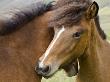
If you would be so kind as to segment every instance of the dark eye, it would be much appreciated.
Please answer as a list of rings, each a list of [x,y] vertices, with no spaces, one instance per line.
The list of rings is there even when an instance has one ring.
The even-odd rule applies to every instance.
[[[75,32],[77,33],[73,33],[73,37],[77,39],[80,38],[81,34],[81,32]]]

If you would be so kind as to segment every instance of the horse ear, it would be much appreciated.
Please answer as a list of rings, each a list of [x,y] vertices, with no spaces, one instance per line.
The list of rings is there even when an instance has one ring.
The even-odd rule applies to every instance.
[[[94,1],[88,8],[86,12],[86,15],[87,19],[91,19],[97,16],[99,8],[98,4]]]

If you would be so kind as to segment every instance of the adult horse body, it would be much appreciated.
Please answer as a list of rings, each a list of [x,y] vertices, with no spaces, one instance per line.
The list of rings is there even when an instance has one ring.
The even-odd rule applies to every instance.
[[[85,2],[85,3],[80,3],[80,2],[75,0],[73,1],[70,0],[71,3],[69,5],[65,5],[61,8],[59,8],[56,12],[60,11],[60,13],[57,13],[54,17],[54,19],[51,24],[54,28],[55,34],[54,38],[48,48],[44,54],[40,59],[38,63],[37,69],[38,73],[46,77],[48,77],[54,74],[59,68],[63,68],[65,66],[69,65],[70,63],[78,58],[79,63],[80,67],[77,77],[77,82],[109,82],[110,80],[110,70],[109,72],[110,66],[110,54],[109,56],[110,50],[110,44],[106,41],[101,38],[100,34],[97,29],[97,25],[94,18],[97,17],[98,10],[99,8],[97,2],[89,3],[86,2],[88,0],[81,0]]]
[[[48,22],[50,19],[50,15],[51,14],[47,13],[41,16],[39,16],[49,9],[49,5],[37,0],[12,0],[14,1],[6,4],[9,4],[7,5],[2,5],[4,6],[0,8],[0,82],[41,82],[41,77],[39,76],[35,73],[34,68],[36,60],[38,60],[39,56],[43,54],[49,43],[52,38],[53,31],[51,31],[51,28],[48,28]]]

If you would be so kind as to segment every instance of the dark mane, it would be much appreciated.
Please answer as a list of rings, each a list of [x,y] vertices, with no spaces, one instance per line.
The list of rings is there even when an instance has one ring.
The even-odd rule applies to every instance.
[[[88,0],[88,2],[84,2],[84,0],[59,0],[58,2],[54,7],[55,11],[54,12],[55,14],[52,20],[51,24],[52,26],[56,26],[67,25],[68,26],[69,25],[70,26],[75,23],[79,23],[78,22],[81,18],[82,17],[84,12],[88,7],[90,3]],[[60,4],[61,2],[61,6]]]
[[[81,19],[84,13],[84,12],[88,7],[91,3],[91,0],[59,0],[58,2],[54,7],[55,11],[54,12],[55,14],[50,24],[51,27],[55,26],[59,27],[63,25],[70,26],[72,26],[74,24],[80,23],[79,22]],[[97,29],[99,33],[103,39],[106,39],[106,35],[102,29],[101,29],[99,20],[99,16],[95,17],[97,18],[93,18],[95,19],[95,24],[96,22]]]
[[[50,6],[50,5],[45,4],[47,3],[42,2],[42,0],[16,0],[14,1],[6,4],[9,4],[5,6],[7,7],[5,7],[1,8],[0,11],[0,35],[5,35],[16,30],[20,28],[20,26],[21,26],[27,23],[37,16],[41,15],[42,14],[46,11],[47,11]]]
[[[101,27],[100,24],[99,20],[99,16],[98,16],[96,17],[95,18],[95,23],[98,31],[100,35],[103,39],[106,39],[107,38],[105,33]]]
[[[80,4],[84,3],[89,4],[93,1],[91,0],[59,0],[56,5],[55,7],[58,8],[68,4],[72,4],[76,3]]]

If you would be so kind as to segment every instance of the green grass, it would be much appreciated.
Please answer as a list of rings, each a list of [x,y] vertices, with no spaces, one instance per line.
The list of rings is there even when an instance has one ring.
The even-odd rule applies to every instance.
[[[108,35],[107,36],[108,40],[110,40],[110,32],[106,34]]]
[[[42,82],[75,82],[75,77],[67,77],[66,73],[62,70],[58,72],[54,75],[54,76],[48,79],[44,79],[43,77]]]

